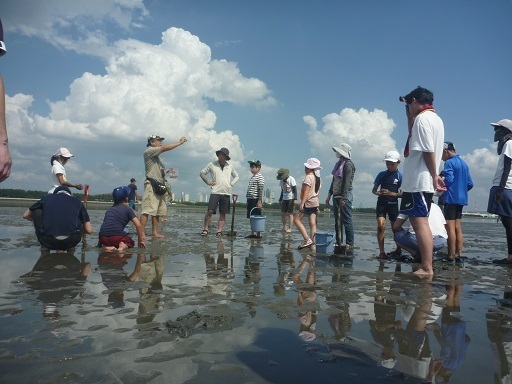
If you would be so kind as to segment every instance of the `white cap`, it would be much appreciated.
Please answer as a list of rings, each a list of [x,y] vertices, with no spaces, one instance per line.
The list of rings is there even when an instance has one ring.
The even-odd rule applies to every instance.
[[[73,156],[67,148],[62,147],[52,156],[60,156],[68,158],[73,157]]]
[[[383,161],[398,162],[400,161],[400,154],[396,151],[391,151],[387,152],[385,157]]]
[[[512,120],[508,119],[503,119],[495,123],[491,123],[492,126],[496,127],[501,126],[506,128],[512,131]]]

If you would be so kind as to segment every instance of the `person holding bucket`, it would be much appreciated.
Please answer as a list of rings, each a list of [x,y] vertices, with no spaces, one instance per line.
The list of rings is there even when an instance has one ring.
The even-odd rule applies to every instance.
[[[252,175],[248,185],[246,196],[247,200],[247,218],[251,219],[251,215],[261,215],[262,202],[264,183],[264,176],[260,173],[261,167],[261,162],[258,160],[252,160],[248,161]],[[246,238],[262,238],[261,231],[256,231],[262,228],[254,228],[251,221],[251,227],[252,231],[250,235],[246,236]]]
[[[313,240],[316,232],[316,222],[319,205],[319,191],[321,186],[320,171],[322,168],[318,159],[314,158],[309,158],[305,164],[305,177],[302,183],[300,198],[299,212],[295,215],[294,223],[305,240],[297,248],[301,249],[310,247],[315,244]],[[310,233],[309,237],[304,226],[301,221],[307,215],[309,220]]]

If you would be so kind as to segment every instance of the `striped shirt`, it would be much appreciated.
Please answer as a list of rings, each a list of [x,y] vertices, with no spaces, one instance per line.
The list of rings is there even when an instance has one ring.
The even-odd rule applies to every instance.
[[[249,182],[247,191],[246,198],[262,200],[264,183],[264,178],[260,172],[256,173],[258,174],[254,174],[251,178]]]

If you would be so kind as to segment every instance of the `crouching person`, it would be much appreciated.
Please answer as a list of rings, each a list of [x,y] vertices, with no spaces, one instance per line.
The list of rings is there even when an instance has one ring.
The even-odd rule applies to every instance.
[[[103,248],[108,251],[124,251],[125,249],[134,247],[135,243],[134,241],[125,230],[126,225],[131,221],[134,225],[137,231],[139,248],[145,248],[145,244],[143,228],[133,209],[128,204],[128,198],[130,191],[130,187],[119,187],[114,189],[112,195],[114,204],[105,214],[103,222],[100,229],[98,246]]]
[[[408,216],[400,213],[393,225],[394,239],[398,249],[402,248],[410,253],[414,262],[421,262],[421,256],[419,251],[419,247],[416,235],[412,226],[407,230],[403,229],[402,225],[408,220]],[[430,211],[428,221],[432,233],[433,241],[433,253],[435,253],[446,246],[448,236],[445,227],[446,222],[443,214],[438,205],[431,203]],[[398,259],[402,261],[409,261],[406,257],[401,255]]]
[[[41,245],[41,251],[48,251],[52,250],[73,252],[76,245],[82,240],[82,230],[88,234],[92,234],[92,228],[87,210],[80,200],[72,196],[70,189],[66,186],[58,186],[52,193],[35,203],[24,213],[23,218],[33,222],[38,240]]]

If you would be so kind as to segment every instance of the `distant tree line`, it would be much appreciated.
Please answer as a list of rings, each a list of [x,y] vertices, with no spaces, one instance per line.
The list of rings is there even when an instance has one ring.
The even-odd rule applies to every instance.
[[[48,192],[46,191],[38,191],[15,189],[0,189],[0,197],[10,198],[42,199]],[[94,195],[89,195],[89,201],[112,202],[112,194],[96,194]],[[177,204],[182,205],[203,206],[207,206],[208,202],[177,202]],[[366,213],[375,213],[375,208],[371,208],[353,208],[353,212]],[[263,209],[278,210],[280,209],[278,202],[271,204],[263,203]],[[72,195],[83,201],[84,193],[74,192]],[[332,210],[332,206],[328,206],[324,204],[320,204],[320,210],[324,211],[328,209]],[[245,208],[247,203],[237,202],[237,207]]]

